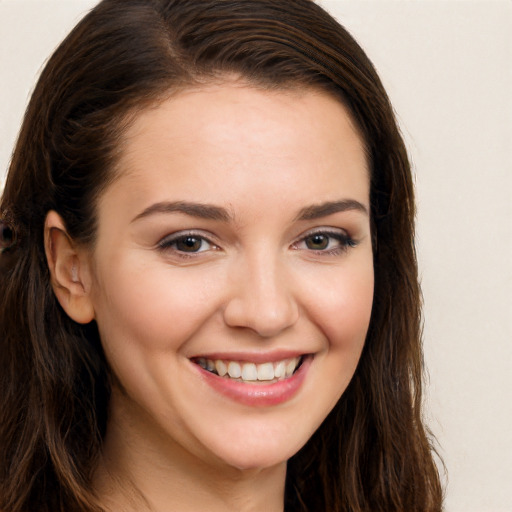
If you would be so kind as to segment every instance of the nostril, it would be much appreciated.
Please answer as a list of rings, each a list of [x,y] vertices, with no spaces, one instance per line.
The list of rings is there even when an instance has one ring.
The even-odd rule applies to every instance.
[[[287,298],[283,300],[278,304],[273,301],[258,300],[255,296],[243,299],[239,297],[231,300],[224,310],[224,322],[231,327],[250,329],[262,337],[268,338],[276,335],[295,324],[298,318],[298,308],[292,298]]]
[[[226,293],[223,312],[225,324],[231,327],[251,330],[263,338],[273,337],[296,323],[299,317],[299,307],[293,284],[294,276],[289,274],[289,269],[284,266],[283,260],[278,259],[268,245],[260,244],[266,248],[251,252],[242,260],[239,267],[232,273]]]

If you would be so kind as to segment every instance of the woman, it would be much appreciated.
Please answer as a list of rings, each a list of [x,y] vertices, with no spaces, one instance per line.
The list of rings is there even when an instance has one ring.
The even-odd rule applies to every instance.
[[[310,0],[282,1],[104,0],[78,24],[50,59],[33,94],[11,164],[2,201],[1,308],[1,511],[97,510],[440,511],[442,490],[421,416],[420,302],[413,242],[414,201],[409,165],[387,96],[368,58],[347,32]]]

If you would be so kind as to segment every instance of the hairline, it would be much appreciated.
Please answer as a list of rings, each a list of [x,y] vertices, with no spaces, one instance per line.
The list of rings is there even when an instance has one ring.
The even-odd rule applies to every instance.
[[[144,112],[159,108],[164,103],[178,98],[183,94],[191,92],[198,92],[227,85],[248,88],[268,93],[313,94],[319,94],[327,96],[341,104],[346,112],[350,124],[359,138],[366,162],[370,191],[372,186],[371,178],[372,174],[372,166],[368,141],[365,136],[359,122],[341,93],[337,94],[325,83],[311,83],[306,80],[284,80],[278,83],[272,81],[264,76],[252,79],[239,72],[224,71],[206,73],[200,73],[166,89],[147,98],[139,98],[113,121],[114,130],[117,131],[117,140],[114,147],[111,161],[107,173],[107,179],[102,188],[95,196],[92,210],[94,227],[91,238],[84,243],[93,249],[95,246],[98,223],[98,206],[102,197],[114,183],[129,171],[118,166],[123,155],[123,150],[129,139],[127,135],[130,128]]]

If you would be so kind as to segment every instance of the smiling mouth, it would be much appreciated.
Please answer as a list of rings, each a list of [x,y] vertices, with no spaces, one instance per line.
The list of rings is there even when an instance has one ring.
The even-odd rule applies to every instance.
[[[267,384],[284,380],[289,378],[296,372],[303,362],[304,356],[301,356],[273,362],[266,362],[258,364],[250,362],[232,361],[217,359],[214,360],[202,357],[195,358],[191,360],[205,370],[226,379],[255,384],[260,382]]]

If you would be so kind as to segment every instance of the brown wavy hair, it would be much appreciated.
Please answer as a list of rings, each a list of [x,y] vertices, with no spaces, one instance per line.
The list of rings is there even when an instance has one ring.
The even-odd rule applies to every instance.
[[[289,512],[440,512],[442,492],[430,437],[422,422],[421,304],[414,245],[414,198],[409,161],[387,96],[371,62],[349,33],[312,0],[103,0],[75,27],[49,60],[32,95],[11,162],[0,206],[0,445],[0,509],[4,512],[90,512],[99,510],[91,484],[106,429],[110,391],[109,373],[95,323],[79,326],[64,314],[52,291],[43,243],[43,225],[49,209],[60,213],[71,237],[83,244],[95,244],[97,199],[116,176],[115,167],[125,130],[138,112],[163,100],[175,91],[235,74],[254,86],[268,89],[311,88],[329,92],[347,106],[364,140],[371,171],[371,214],[374,254],[375,288],[371,322],[361,360],[347,391],[307,444],[288,463],[284,509]]]

